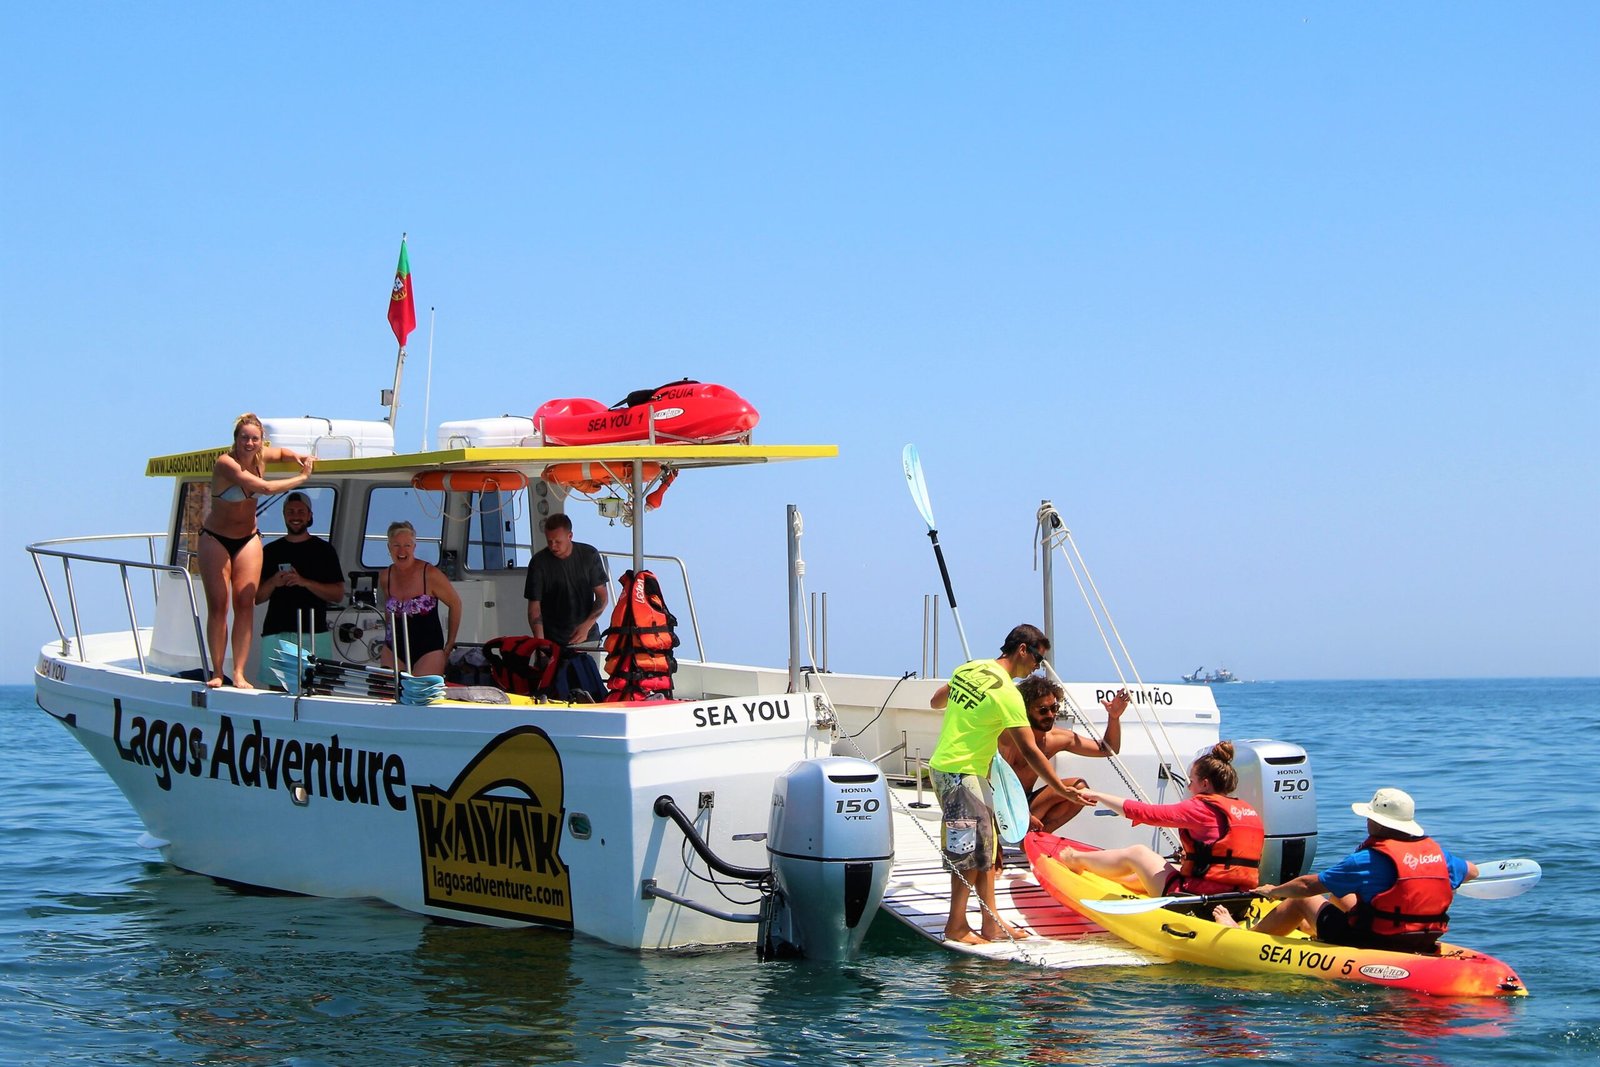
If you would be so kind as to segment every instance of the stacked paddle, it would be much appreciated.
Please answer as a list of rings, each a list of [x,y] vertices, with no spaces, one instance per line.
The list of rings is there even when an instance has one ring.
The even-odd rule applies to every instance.
[[[265,651],[264,661],[268,669],[287,693],[292,695],[309,694],[347,696],[397,702],[409,705],[425,705],[444,697],[445,687],[443,676],[415,676],[401,672],[397,694],[394,670],[317,660],[308,650],[280,642]]]

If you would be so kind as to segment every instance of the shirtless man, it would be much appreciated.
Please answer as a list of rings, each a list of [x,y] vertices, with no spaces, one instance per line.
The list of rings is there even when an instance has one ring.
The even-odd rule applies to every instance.
[[[1125,689],[1119,690],[1112,699],[1101,702],[1108,716],[1104,739],[1097,741],[1055,724],[1063,695],[1062,686],[1041,675],[1033,675],[1017,683],[1024,700],[1035,744],[1048,760],[1063,752],[1086,757],[1108,757],[1121,751],[1121,717],[1131,698]],[[1089,805],[1077,799],[1063,796],[1044,786],[1035,787],[1038,777],[1009,738],[1002,734],[999,744],[1000,755],[1012,766],[1029,797],[1031,822],[1030,829],[1054,832]],[[1068,785],[1078,789],[1089,788],[1083,778],[1066,779]]]

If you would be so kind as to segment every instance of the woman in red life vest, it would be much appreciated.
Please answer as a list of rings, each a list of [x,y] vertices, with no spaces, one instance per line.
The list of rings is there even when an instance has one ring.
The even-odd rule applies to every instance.
[[[1091,804],[1101,804],[1139,824],[1177,828],[1183,848],[1182,863],[1175,867],[1144,844],[1087,853],[1064,847],[1059,857],[1071,870],[1088,870],[1108,878],[1138,884],[1152,897],[1179,893],[1207,894],[1253,889],[1257,884],[1263,837],[1262,821],[1252,806],[1230,795],[1237,789],[1237,775],[1232,763],[1234,752],[1232,743],[1223,740],[1198,757],[1189,769],[1188,798],[1175,804],[1155,804],[1086,790],[1082,797]]]
[[[1303,875],[1281,885],[1258,887],[1260,895],[1284,901],[1252,927],[1258,932],[1279,936],[1301,927],[1320,940],[1334,944],[1436,954],[1438,940],[1447,927],[1449,907],[1456,887],[1479,874],[1477,866],[1442,849],[1416,821],[1413,798],[1400,789],[1382,788],[1368,804],[1352,804],[1352,810],[1366,819],[1368,836],[1359,849],[1321,873]],[[1230,926],[1233,922],[1219,914],[1215,919]]]

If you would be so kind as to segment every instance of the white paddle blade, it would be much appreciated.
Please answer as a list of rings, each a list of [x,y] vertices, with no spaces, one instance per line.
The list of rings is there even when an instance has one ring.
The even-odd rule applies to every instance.
[[[1091,900],[1087,899],[1079,901],[1082,906],[1095,911],[1107,914],[1136,914],[1152,911],[1178,901],[1179,898],[1171,897],[1148,898],[1136,897],[1134,898],[1118,898],[1099,900]]]
[[[1534,888],[1542,877],[1542,869],[1536,861],[1524,857],[1479,864],[1479,876],[1463,883],[1456,891],[1462,895],[1480,899],[1504,899],[1520,895]]]
[[[930,529],[936,528],[930,500],[926,486],[918,452],[914,444],[907,444],[902,451],[903,469],[913,501]]]

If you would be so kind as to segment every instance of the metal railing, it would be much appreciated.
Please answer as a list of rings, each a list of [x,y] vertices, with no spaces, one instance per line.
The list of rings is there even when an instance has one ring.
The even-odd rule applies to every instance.
[[[645,554],[643,558],[647,561],[674,564],[679,572],[685,595],[686,607],[700,660],[704,663],[707,659],[700,630],[691,586],[686,564],[679,556]],[[623,571],[631,569],[633,558],[632,553],[606,550],[600,550],[600,555],[608,560],[615,559],[623,562]]]
[[[150,573],[153,600],[160,601],[159,574],[169,573],[181,576],[188,598],[203,675],[209,678],[210,670],[202,618],[187,570],[184,566],[156,563],[156,542],[166,534],[147,533],[142,534],[100,535],[48,540],[29,545],[25,548],[31,555],[59,637],[62,654],[67,654],[76,646],[78,660],[87,662],[84,646],[82,621],[72,571],[73,562],[118,569],[132,639],[140,673],[149,674],[144,650],[140,642],[138,621],[129,576],[130,569]],[[146,542],[148,562],[69,551],[61,546],[133,540]],[[45,573],[42,556],[61,560],[67,607],[73,627],[70,640],[56,598]]]

